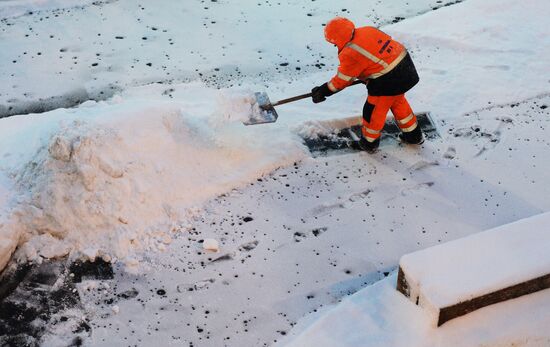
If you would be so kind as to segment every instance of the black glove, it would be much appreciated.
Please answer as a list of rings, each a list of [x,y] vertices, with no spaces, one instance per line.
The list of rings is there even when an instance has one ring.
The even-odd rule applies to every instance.
[[[320,86],[316,86],[318,87],[313,88],[311,92],[312,94],[312,99],[313,103],[319,103],[325,101],[326,99],[325,95],[324,95]]]
[[[311,92],[312,94],[312,100],[314,103],[318,103],[322,102],[326,100],[326,97],[330,96],[334,93],[328,88],[328,84],[326,83],[322,85],[314,88],[313,88]]]

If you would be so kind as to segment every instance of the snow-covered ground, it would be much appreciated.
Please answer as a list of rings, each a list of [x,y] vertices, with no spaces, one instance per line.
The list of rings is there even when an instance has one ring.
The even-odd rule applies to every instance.
[[[526,117],[522,123],[502,127],[507,137],[485,154],[475,157],[492,140],[475,135],[469,124],[455,133],[470,132],[467,136],[448,137],[446,141],[430,142],[419,152],[413,149],[385,147],[383,152],[374,156],[355,154],[307,159],[295,166],[279,170],[248,187],[211,201],[185,237],[175,239],[167,252],[150,256],[151,271],[136,277],[119,274],[114,281],[116,289],[83,292],[89,311],[104,319],[94,322],[94,343],[101,346],[112,343],[111,333],[115,328],[126,341],[146,345],[162,340],[164,344],[191,341],[196,345],[234,345],[233,341],[248,345],[269,345],[285,336],[303,315],[337,303],[344,297],[384,277],[394,269],[401,255],[548,210],[547,191],[540,184],[546,175],[544,165],[515,172],[504,170],[494,172],[494,164],[510,159],[526,165],[523,149],[511,152],[523,131],[532,131],[536,139],[545,133],[541,126],[538,105],[550,103],[550,97],[511,107],[482,112],[477,124],[483,131],[499,129],[501,112],[515,110]],[[221,249],[217,254],[202,252],[201,240],[206,238],[220,239]],[[139,292],[139,301],[119,299],[120,294],[134,289]],[[157,317],[153,324],[132,318],[138,314]],[[117,316],[110,313],[115,303],[120,310]],[[524,195],[520,187],[531,190]]]
[[[404,6],[399,2],[239,2],[137,2],[120,0],[59,9],[42,9],[14,17],[5,9],[0,26],[0,71],[0,113],[7,114],[74,104],[93,98],[78,107],[0,119],[0,268],[19,244],[16,258],[34,260],[65,255],[118,261],[114,279],[79,286],[86,318],[92,327],[89,345],[148,345],[191,344],[195,346],[271,345],[287,335],[299,319],[389,275],[405,253],[550,210],[546,157],[550,143],[547,139],[550,94],[547,57],[550,49],[546,28],[550,7],[542,0],[523,1],[470,0],[447,7],[444,2],[420,1]],[[354,87],[317,106],[306,101],[277,108],[281,118],[273,125],[244,127],[235,116],[240,96],[265,89],[273,100],[305,92],[330,78],[337,61],[331,46],[323,42],[321,24],[336,14],[346,15],[360,24],[389,24],[383,28],[409,47],[423,80],[409,95],[414,109],[432,111],[443,137],[417,148],[386,144],[375,156],[360,153],[312,158],[298,136],[305,121],[338,118],[360,113],[365,96],[364,88]],[[389,290],[391,277],[357,297],[375,306],[381,297],[403,302]],[[496,333],[482,343],[496,345],[524,341],[534,336],[513,336],[513,341]],[[55,346],[64,333],[54,329],[41,342]],[[449,334],[470,336],[461,317]],[[205,238],[219,241],[218,254],[202,249]],[[527,297],[518,312],[535,304]],[[540,324],[548,324],[549,316],[540,311]],[[494,331],[506,323],[495,320]],[[514,26],[518,18],[530,18]]]
[[[444,307],[526,281],[546,274],[548,270],[544,248],[548,248],[548,226],[550,222],[550,213],[544,213],[467,237],[406,255],[400,259],[400,265],[407,275],[410,292],[410,299],[395,290],[396,274],[362,290],[346,299],[342,303],[327,311],[304,319],[292,333],[298,336],[285,341],[280,345],[296,346],[441,346],[549,346],[550,340],[547,331],[550,291],[545,291],[483,308],[459,319],[452,320],[437,328],[437,313],[433,312],[432,300]]]
[[[322,41],[322,24],[336,14],[347,15],[358,21],[379,25],[403,19],[444,5],[453,1],[420,0],[404,5],[402,1],[385,1],[383,5],[374,0],[363,2],[347,0],[334,3],[328,1],[318,2],[282,1],[278,2],[243,0],[238,2],[190,0],[184,1],[155,0],[135,1],[80,1],[85,8],[73,7],[78,1],[54,1],[39,1],[40,7],[30,15],[3,18],[0,22],[0,77],[3,82],[0,88],[0,116],[73,105],[88,98],[104,99],[127,87],[154,82],[186,82],[199,79],[211,85],[233,86],[252,81],[259,84],[271,84],[275,79],[285,83],[321,70],[334,63],[331,46]],[[0,16],[7,16],[17,4],[30,11],[29,1],[0,1]],[[65,7],[57,10],[39,10],[53,7],[57,3],[65,3]]]

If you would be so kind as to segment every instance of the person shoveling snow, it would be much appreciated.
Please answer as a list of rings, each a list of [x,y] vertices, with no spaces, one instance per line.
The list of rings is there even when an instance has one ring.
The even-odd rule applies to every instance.
[[[361,84],[367,85],[368,97],[363,108],[362,117],[348,118],[325,122],[326,128],[331,129],[329,134],[320,134],[312,138],[304,137],[304,143],[312,152],[324,152],[334,150],[364,150],[372,153],[376,151],[385,138],[394,138],[398,135],[404,143],[417,145],[422,144],[425,138],[431,139],[439,135],[429,112],[415,114],[405,97],[405,93],[414,87],[419,81],[419,77],[411,57],[404,46],[385,33],[371,26],[357,28],[349,19],[337,17],[327,23],[325,30],[325,39],[337,47],[340,63],[337,73],[330,81],[312,89],[311,93],[296,96],[271,103],[266,93],[255,93],[248,111],[248,116],[242,121],[246,125],[264,124],[276,122],[279,117],[274,107],[311,97],[314,103],[324,102],[328,97],[350,86]],[[390,109],[393,113],[396,125],[385,126],[387,113]],[[349,125],[343,129],[338,126],[342,120]]]
[[[419,144],[423,142],[422,130],[418,125],[417,119],[404,95],[418,83],[419,79],[416,69],[410,56],[404,46],[383,32],[373,27],[368,26],[356,28],[353,22],[345,18],[337,17],[328,22],[324,31],[326,40],[338,47],[338,56],[340,63],[337,74],[328,82],[311,90],[313,103],[323,102],[328,97],[342,90],[358,81],[366,82],[369,94],[363,109],[362,135],[359,141],[359,146],[364,150],[372,152],[378,148],[387,113],[391,110],[401,131],[400,137],[404,142],[412,144]]]

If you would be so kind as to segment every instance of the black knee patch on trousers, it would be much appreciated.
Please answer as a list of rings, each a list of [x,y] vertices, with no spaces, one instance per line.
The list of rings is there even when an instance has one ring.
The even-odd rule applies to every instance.
[[[365,102],[363,110],[363,119],[368,123],[370,123],[373,111],[374,111],[375,106],[367,102],[369,101]]]

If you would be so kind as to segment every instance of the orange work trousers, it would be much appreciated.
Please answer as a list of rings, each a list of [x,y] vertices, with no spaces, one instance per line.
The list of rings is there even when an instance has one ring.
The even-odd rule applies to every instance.
[[[411,132],[418,126],[416,117],[406,99],[404,94],[393,96],[368,96],[368,97],[363,109],[363,120],[362,133],[365,139],[370,142],[374,142],[380,138],[383,127],[384,127],[388,111],[391,109],[397,124],[402,132]]]

